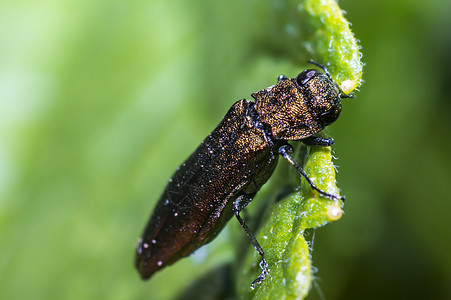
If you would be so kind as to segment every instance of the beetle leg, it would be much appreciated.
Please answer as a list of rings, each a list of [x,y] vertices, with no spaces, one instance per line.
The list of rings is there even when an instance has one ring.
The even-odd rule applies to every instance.
[[[323,191],[317,187],[316,186],[311,179],[310,179],[302,168],[302,167],[297,164],[289,154],[289,153],[293,153],[293,149],[291,145],[287,144],[286,145],[282,145],[278,150],[279,154],[283,156],[292,166],[296,168],[296,169],[302,177],[304,177],[312,189],[316,190],[319,194],[332,200],[345,200],[345,198],[346,197],[327,193]]]
[[[252,199],[252,195],[241,195],[233,202],[233,211],[241,226],[250,240],[255,249],[261,257],[260,268],[261,266],[262,271],[258,278],[253,281],[251,285],[251,289],[254,289],[256,284],[261,283],[265,278],[268,273],[268,266],[266,261],[264,257],[264,252],[262,248],[255,237],[239,214],[242,209],[250,203]]]
[[[321,146],[325,147],[330,146],[334,144],[334,140],[331,138],[327,138],[311,136],[302,140],[302,141],[305,145],[312,146]]]

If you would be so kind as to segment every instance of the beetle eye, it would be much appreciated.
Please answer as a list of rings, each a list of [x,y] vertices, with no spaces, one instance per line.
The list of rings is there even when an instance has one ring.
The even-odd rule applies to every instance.
[[[308,81],[316,75],[317,71],[313,70],[307,70],[301,73],[296,77],[296,81],[298,85],[302,87],[302,86],[306,85]]]
[[[319,117],[323,124],[326,126],[331,124],[337,120],[341,112],[341,105],[340,107],[332,110],[330,110],[320,115]]]

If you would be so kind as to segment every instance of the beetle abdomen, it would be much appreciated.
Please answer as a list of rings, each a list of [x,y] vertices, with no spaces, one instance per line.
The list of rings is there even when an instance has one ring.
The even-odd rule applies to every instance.
[[[136,264],[143,278],[149,278],[152,274],[166,265],[171,264],[181,258],[190,254],[198,248],[212,240],[220,231],[233,214],[231,204],[236,197],[244,193],[249,194],[255,193],[270,177],[276,165],[278,156],[274,154],[271,146],[267,142],[261,129],[257,127],[251,113],[253,103],[246,100],[240,100],[234,104],[217,127],[201,144],[196,150],[174,174],[170,180],[153,213],[138,244]]]

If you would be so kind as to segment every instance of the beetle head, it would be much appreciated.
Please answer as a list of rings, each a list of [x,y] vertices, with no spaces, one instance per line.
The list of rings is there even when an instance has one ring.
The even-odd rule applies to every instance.
[[[331,124],[338,119],[341,112],[341,93],[336,83],[332,79],[328,73],[324,74],[316,70],[311,69],[301,72],[294,80],[294,81],[302,91],[305,103],[311,113],[313,120],[317,121],[324,127]]]

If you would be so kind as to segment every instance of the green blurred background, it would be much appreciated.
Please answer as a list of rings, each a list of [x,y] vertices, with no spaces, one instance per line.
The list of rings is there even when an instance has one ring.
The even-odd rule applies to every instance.
[[[229,238],[231,227],[238,226],[235,221],[210,245],[158,274],[149,282],[142,282],[133,266],[135,244],[167,180],[176,168],[214,127],[234,102],[274,83],[278,73],[295,76],[306,64],[297,65],[283,56],[259,28],[267,21],[254,11],[266,1],[136,0],[124,1],[19,0],[0,3],[0,299],[170,299],[184,290],[199,276],[221,263],[233,260],[235,247]],[[337,142],[334,147],[340,188],[347,197],[344,218],[316,231],[313,263],[318,269],[316,282],[327,299],[451,299],[451,205],[449,193],[451,170],[449,125],[451,106],[449,79],[451,39],[451,1],[341,0],[341,4],[363,49],[364,82],[355,98],[344,101],[342,117],[328,130]]]

